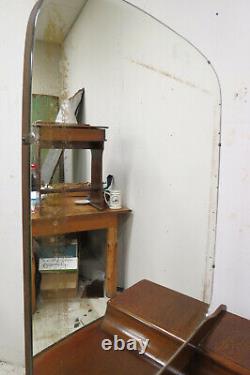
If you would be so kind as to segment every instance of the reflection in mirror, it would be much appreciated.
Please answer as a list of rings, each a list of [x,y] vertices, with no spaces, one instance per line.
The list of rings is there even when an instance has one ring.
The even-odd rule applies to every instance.
[[[37,353],[65,336],[95,320],[105,313],[107,297],[104,293],[105,259],[105,234],[102,230],[115,225],[100,211],[102,217],[94,216],[95,210],[104,209],[104,200],[102,194],[102,155],[105,137],[105,128],[78,127],[78,123],[83,123],[82,114],[84,95],[84,89],[80,89],[73,95],[69,95],[65,87],[67,68],[63,60],[63,42],[85,2],[81,0],[70,5],[65,2],[44,2],[37,21],[33,59],[32,90],[32,130],[35,135],[35,142],[31,148],[31,207],[32,213],[33,299],[32,303],[33,315],[33,354]],[[83,149],[87,157],[87,150],[91,149],[92,161],[95,169],[89,180],[86,172],[81,180],[75,182],[73,170],[74,149]],[[105,292],[111,296],[113,292],[107,284]],[[95,236],[103,239],[95,245]]]
[[[32,79],[32,119],[35,141],[31,147],[31,182],[33,351],[34,355],[69,334],[83,327],[104,315],[108,298],[117,295],[117,286],[121,290],[145,278],[209,304],[212,287],[216,218],[220,128],[220,92],[217,78],[209,61],[192,45],[173,31],[153,18],[123,0],[77,0],[71,1],[45,0],[36,23]],[[193,332],[204,318],[209,306],[204,304],[187,337]]]

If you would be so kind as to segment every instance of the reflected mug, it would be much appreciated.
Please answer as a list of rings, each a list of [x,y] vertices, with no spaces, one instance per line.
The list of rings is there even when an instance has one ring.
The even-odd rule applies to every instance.
[[[119,209],[122,207],[121,196],[121,191],[119,190],[111,190],[109,191],[104,191],[104,198],[107,205],[108,205],[110,209]],[[109,200],[107,200],[107,196],[109,196]]]

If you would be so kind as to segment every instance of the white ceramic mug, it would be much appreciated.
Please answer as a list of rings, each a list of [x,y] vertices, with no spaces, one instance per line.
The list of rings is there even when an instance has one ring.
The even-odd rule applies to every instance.
[[[109,191],[104,191],[104,198],[106,203],[109,207],[111,209],[118,209],[122,208],[121,195],[121,191],[119,190],[111,190]],[[109,200],[107,200],[106,196],[108,195],[109,196]]]

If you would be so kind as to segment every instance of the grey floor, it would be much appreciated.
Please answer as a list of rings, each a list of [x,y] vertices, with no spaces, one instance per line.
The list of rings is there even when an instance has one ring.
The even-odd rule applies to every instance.
[[[8,374],[17,375],[25,375],[25,371],[24,368],[19,367],[8,364],[0,361],[0,374],[3,375],[10,375]]]
[[[106,306],[108,298],[102,298],[88,299],[77,297],[76,298],[52,300],[38,300],[36,313],[33,316],[33,353],[36,354],[61,339],[73,332],[83,327],[102,316],[105,314]],[[23,368],[14,366],[0,361],[0,375],[7,375],[11,374],[18,375],[24,375],[25,373]]]
[[[38,301],[36,313],[33,316],[33,353],[34,355],[68,335],[94,321],[105,314],[106,306],[108,299],[106,298],[95,298],[91,299],[76,297],[77,298],[52,300],[42,300]]]

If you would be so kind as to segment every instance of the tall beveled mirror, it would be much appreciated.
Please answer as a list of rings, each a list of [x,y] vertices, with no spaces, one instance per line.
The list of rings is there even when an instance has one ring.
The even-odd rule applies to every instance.
[[[26,368],[31,362],[31,353],[35,355],[77,330],[85,328],[105,314],[108,299],[142,279],[147,279],[204,302],[204,307],[191,323],[189,337],[205,317],[212,292],[216,227],[219,157],[221,99],[218,79],[211,63],[200,51],[183,37],[140,9],[123,0],[40,0],[31,14],[27,33],[24,74],[23,139],[24,250],[26,315]]]

